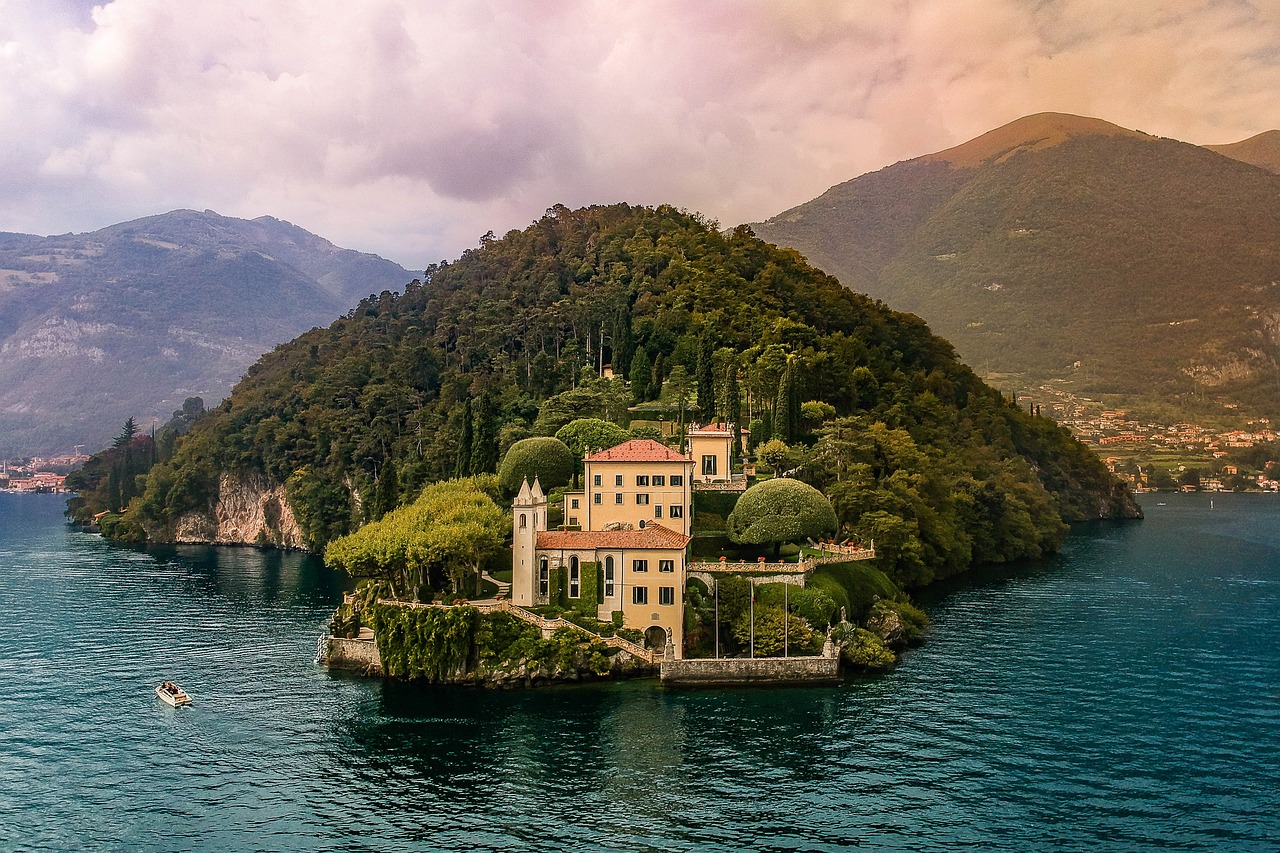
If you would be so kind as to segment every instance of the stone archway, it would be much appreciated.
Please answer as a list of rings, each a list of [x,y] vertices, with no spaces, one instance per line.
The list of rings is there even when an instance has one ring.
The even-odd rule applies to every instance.
[[[650,625],[644,632],[645,647],[658,652],[664,652],[668,644],[669,634],[667,628],[657,625]]]

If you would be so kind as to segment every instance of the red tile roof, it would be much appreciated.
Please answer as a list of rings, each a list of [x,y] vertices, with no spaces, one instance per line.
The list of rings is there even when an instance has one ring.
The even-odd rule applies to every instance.
[[[686,462],[690,461],[687,457],[652,439],[633,439],[594,454],[586,459],[591,462],[606,461],[645,462]]]
[[[537,534],[537,548],[541,550],[562,550],[625,549],[657,550],[684,549],[692,538],[655,523],[650,523],[642,530],[590,531],[542,531]]]

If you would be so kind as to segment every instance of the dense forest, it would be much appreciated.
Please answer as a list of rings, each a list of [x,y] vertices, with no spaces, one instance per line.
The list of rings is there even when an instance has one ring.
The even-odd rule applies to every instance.
[[[723,232],[713,223],[669,207],[641,208],[620,204],[575,210],[557,206],[528,228],[496,239],[491,233],[454,263],[435,264],[401,293],[372,294],[330,327],[313,330],[259,359],[226,401],[191,426],[171,457],[152,468],[126,515],[156,539],[166,539],[183,513],[207,511],[216,499],[220,472],[253,474],[283,486],[310,547],[317,548],[408,501],[430,482],[497,471],[506,447],[531,435],[552,435],[575,418],[595,417],[653,436],[667,423],[724,418],[751,427],[753,445],[767,442],[771,461],[830,496],[843,535],[875,539],[887,573],[910,586],[962,570],[974,562],[1037,556],[1060,545],[1067,521],[1133,512],[1132,501],[1093,454],[1051,421],[1026,413],[983,384],[922,321],[847,290],[795,253],[760,241],[746,226]]]

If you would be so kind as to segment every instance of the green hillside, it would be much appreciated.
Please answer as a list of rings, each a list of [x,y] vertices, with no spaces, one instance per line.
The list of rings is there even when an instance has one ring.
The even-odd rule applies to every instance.
[[[206,512],[217,499],[218,472],[254,474],[281,485],[314,548],[413,497],[427,482],[494,471],[506,446],[530,434],[551,434],[573,417],[600,417],[630,426],[629,404],[661,397],[669,411],[739,416],[760,434],[786,434],[800,476],[831,496],[845,534],[875,537],[897,579],[913,584],[962,569],[974,561],[1032,556],[1056,548],[1065,532],[1062,520],[1133,513],[1135,507],[1091,453],[1050,421],[1026,414],[981,383],[923,323],[844,288],[793,252],[771,247],[742,227],[729,233],[674,209],[619,205],[571,211],[558,206],[527,229],[484,241],[454,263],[433,267],[404,291],[368,298],[331,327],[314,330],[262,357],[224,403],[194,426],[171,460],[156,467],[128,515],[163,540],[183,513]],[[598,378],[606,364],[625,365],[634,382]]]
[[[754,227],[765,239],[797,248],[849,286],[923,317],[979,371],[1024,376],[1031,384],[1063,378],[1077,391],[1195,404],[1206,398],[1239,402],[1252,412],[1280,414],[1280,175],[1189,144],[1149,136],[1092,119],[1047,114],[1020,120],[954,149],[892,166],[834,187],[822,196]]]

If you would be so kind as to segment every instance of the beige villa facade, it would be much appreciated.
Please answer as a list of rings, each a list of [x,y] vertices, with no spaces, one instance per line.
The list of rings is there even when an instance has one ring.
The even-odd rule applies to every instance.
[[[563,568],[570,602],[594,590],[597,620],[609,621],[615,612],[622,612],[624,626],[647,632],[652,642],[655,628],[663,631],[668,652],[680,657],[683,644],[683,603],[686,574],[686,551],[690,538],[694,460],[655,441],[641,438],[586,456],[583,491],[565,494],[564,530],[548,530],[546,497],[538,482],[524,483],[513,503],[513,554],[512,603],[528,607],[551,602],[553,573]]]

